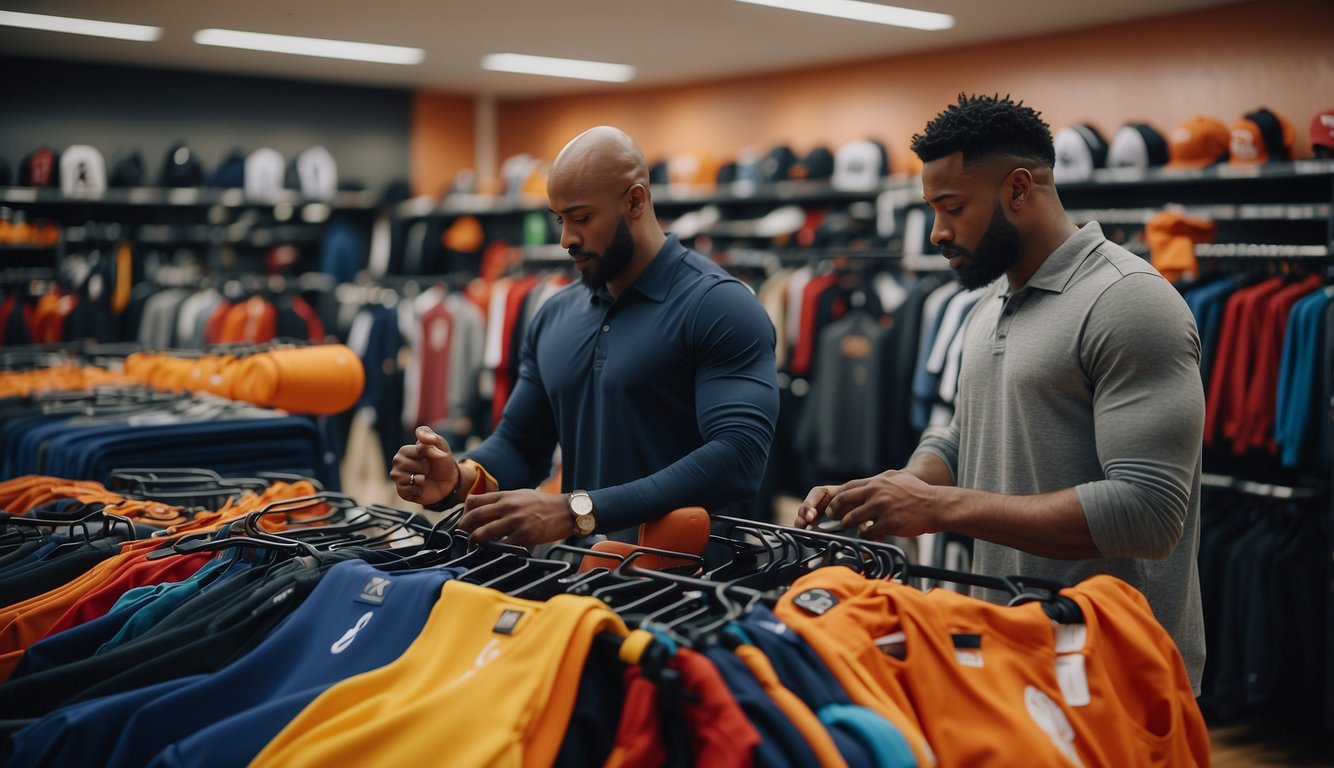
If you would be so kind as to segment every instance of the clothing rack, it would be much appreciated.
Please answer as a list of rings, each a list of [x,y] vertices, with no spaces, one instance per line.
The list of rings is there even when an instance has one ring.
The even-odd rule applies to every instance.
[[[888,708],[879,698],[901,683],[886,680],[854,693],[851,669],[835,670],[817,617],[844,600],[891,598],[900,619],[932,631],[948,629],[942,617],[913,609],[925,596],[897,579],[918,576],[974,577],[937,569],[918,569],[892,544],[729,517],[716,517],[714,537],[732,553],[715,565],[656,571],[642,566],[643,552],[622,556],[560,543],[539,556],[503,543],[473,544],[456,526],[459,508],[432,524],[414,512],[373,505],[271,474],[236,477],[186,469],[119,469],[102,489],[84,483],[69,490],[95,502],[61,517],[54,490],[34,516],[0,515],[0,535],[13,544],[51,536],[71,556],[92,547],[120,547],[120,567],[153,568],[165,590],[208,567],[210,581],[241,577],[255,594],[230,593],[248,609],[205,638],[175,622],[157,639],[112,640],[95,658],[56,639],[63,630],[93,628],[89,620],[66,622],[50,633],[57,616],[33,617],[22,638],[6,638],[24,652],[41,645],[19,677],[8,677],[0,707],[0,730],[14,733],[15,749],[29,760],[53,748],[66,758],[95,744],[111,765],[145,764],[158,751],[233,717],[250,725],[233,738],[211,738],[190,748],[219,750],[216,759],[270,755],[279,733],[320,740],[307,724],[321,692],[332,686],[380,685],[363,677],[440,662],[441,641],[471,643],[474,634],[497,648],[528,628],[527,642],[543,636],[555,655],[522,661],[546,672],[555,665],[573,668],[541,694],[572,700],[587,678],[607,673],[605,694],[622,703],[601,720],[590,714],[562,726],[547,747],[573,766],[612,749],[614,723],[640,734],[656,720],[662,729],[661,746],[689,762],[701,725],[670,717],[713,693],[695,685],[682,659],[707,660],[732,699],[730,716],[761,730],[731,746],[739,759],[761,749],[784,751],[781,739],[793,737],[788,719],[752,709],[726,669],[741,669],[739,647],[772,660],[774,672],[820,733],[838,730],[834,712],[860,715],[852,742],[824,736],[832,755],[850,747],[862,755],[876,732],[895,735],[904,755],[938,752],[946,763],[971,762],[961,755],[994,751],[996,735],[978,730],[967,748],[948,735],[961,715],[928,696]],[[1011,588],[1015,604],[1038,601],[1045,614],[957,599],[934,603],[948,613],[981,610],[1002,621],[988,632],[1051,632],[1049,621],[1081,624],[1087,607],[1145,627],[1165,649],[1170,643],[1147,611],[1114,596],[1134,593],[1126,584],[1083,585],[1061,596],[1043,592],[1041,583],[987,579],[987,585]],[[136,715],[119,727],[85,727],[67,706],[141,689],[165,654],[177,665],[150,683],[180,680],[131,703]],[[597,637],[538,633],[540,616],[565,606],[598,616]],[[655,708],[642,725],[632,718],[626,674],[655,686]],[[1204,730],[1188,686],[1152,692],[1185,707],[1182,728]],[[911,631],[909,637],[874,636],[877,648],[892,656],[935,641]],[[181,697],[220,702],[217,711],[180,707],[182,718],[165,725],[151,713],[169,710]],[[312,635],[333,632],[335,655],[356,640],[358,653],[290,660],[310,643],[327,649],[329,641]],[[1040,663],[1010,672],[1047,686],[1050,696],[1059,697],[1051,670]],[[432,732],[437,749],[468,750],[467,735]],[[437,616],[439,604],[463,606],[475,627]],[[34,478],[19,489],[0,484],[6,499],[31,487],[61,487],[55,478]],[[1158,654],[1138,660],[1159,675],[1175,657]],[[470,652],[457,672],[485,676],[496,656],[469,668]],[[1049,743],[1021,711],[1016,726]],[[82,738],[46,740],[47,732],[76,729]],[[615,565],[575,568],[590,553]],[[872,636],[875,627],[855,621],[842,630]],[[1100,730],[1092,721],[1073,725],[1092,740]],[[1185,750],[1187,733],[1173,733],[1175,751]],[[1087,643],[1106,643],[1090,621]],[[432,703],[396,699],[393,710]],[[1086,634],[1058,627],[1055,637],[1080,638]],[[268,673],[279,658],[292,677]],[[809,753],[809,732],[790,747]],[[903,718],[899,707],[914,707],[916,722]],[[464,634],[437,635],[442,622]],[[467,707],[470,696],[436,708]],[[119,718],[117,712],[98,710],[88,716]],[[968,636],[955,636],[955,647],[968,649]],[[333,718],[358,715],[335,706]],[[360,708],[363,696],[347,696],[349,705]],[[926,651],[913,666],[931,664]],[[510,715],[503,706],[486,717]]]
[[[1200,476],[1202,486],[1210,489],[1227,490],[1254,496],[1279,499],[1309,499],[1318,498],[1328,491],[1324,489],[1304,486],[1288,486],[1254,481],[1226,475],[1204,473]]]
[[[1222,259],[1231,258],[1325,259],[1331,257],[1331,251],[1327,246],[1247,243],[1203,243],[1194,245],[1195,255],[1200,258]]]

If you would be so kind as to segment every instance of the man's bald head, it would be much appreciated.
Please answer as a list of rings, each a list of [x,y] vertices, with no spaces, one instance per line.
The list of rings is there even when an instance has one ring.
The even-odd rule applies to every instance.
[[[643,154],[634,141],[625,132],[610,126],[597,126],[578,135],[563,148],[554,160],[549,175],[549,188],[580,197],[587,195],[618,195],[634,184],[649,185],[648,166]]]

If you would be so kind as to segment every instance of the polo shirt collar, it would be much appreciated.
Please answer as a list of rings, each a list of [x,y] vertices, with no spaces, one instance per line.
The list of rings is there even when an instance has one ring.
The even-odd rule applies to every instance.
[[[1026,287],[1061,293],[1070,282],[1075,272],[1090,252],[1105,240],[1101,226],[1095,221],[1091,221],[1079,229],[1051,254],[1047,258],[1029,280]]]
[[[677,267],[684,258],[687,251],[675,234],[668,234],[665,241],[658,252],[645,270],[628,289],[636,291],[654,302],[661,303],[665,300],[672,286],[672,279]],[[605,287],[592,293],[591,298],[607,303],[613,302],[610,294]]]

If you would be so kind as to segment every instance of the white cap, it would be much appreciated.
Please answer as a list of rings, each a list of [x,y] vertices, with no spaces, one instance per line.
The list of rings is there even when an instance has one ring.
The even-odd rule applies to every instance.
[[[337,168],[335,160],[329,151],[321,146],[315,145],[302,152],[296,159],[295,167],[301,193],[305,197],[324,200],[333,198],[337,190]]]
[[[1053,140],[1055,155],[1054,177],[1057,183],[1086,180],[1091,177],[1094,165],[1092,152],[1083,135],[1073,127],[1066,127],[1057,132]]]
[[[283,155],[271,148],[261,148],[253,151],[246,157],[243,182],[245,194],[249,197],[270,199],[280,197],[284,188],[285,165]]]
[[[885,164],[884,150],[881,146],[869,140],[852,141],[840,147],[834,155],[834,170],[830,181],[832,188],[844,190],[871,190],[877,188],[880,184]]]
[[[1150,165],[1148,150],[1141,133],[1132,125],[1126,125],[1119,129],[1113,138],[1109,149],[1107,162],[1108,168],[1124,168],[1147,169]]]
[[[72,145],[62,153],[59,159],[61,188],[64,195],[72,197],[100,196],[107,190],[107,176],[104,158],[101,152],[94,147],[87,145]]]

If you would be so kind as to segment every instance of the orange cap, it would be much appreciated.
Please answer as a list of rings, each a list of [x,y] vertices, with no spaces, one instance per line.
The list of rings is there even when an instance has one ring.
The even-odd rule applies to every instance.
[[[480,251],[485,244],[485,234],[482,224],[476,217],[469,215],[464,215],[457,218],[443,233],[441,239],[442,243],[447,249],[458,252],[465,253]]]
[[[1217,118],[1201,115],[1197,115],[1178,125],[1169,135],[1169,161],[1165,167],[1170,168],[1203,168],[1227,159],[1231,135],[1227,125]]]
[[[1291,160],[1296,131],[1288,120],[1267,109],[1262,108],[1245,115],[1233,123],[1230,134],[1230,144],[1229,163],[1235,165],[1252,165]]]

